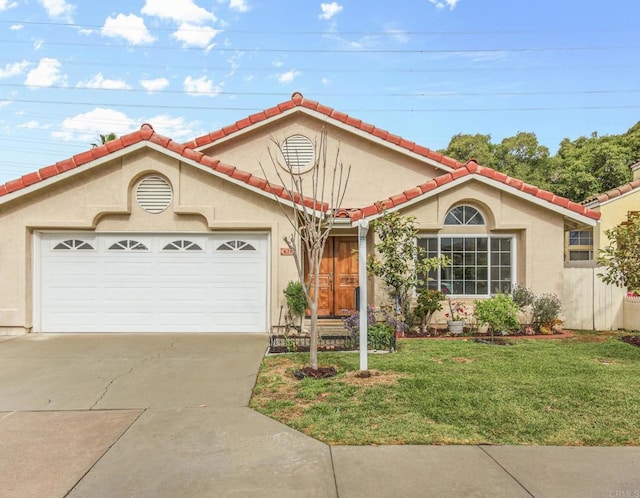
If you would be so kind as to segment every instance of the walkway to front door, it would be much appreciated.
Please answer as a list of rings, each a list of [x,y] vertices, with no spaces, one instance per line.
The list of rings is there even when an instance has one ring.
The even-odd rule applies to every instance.
[[[320,317],[332,317],[347,316],[353,313],[356,307],[355,294],[358,283],[358,259],[357,252],[358,242],[356,237],[337,237],[328,237],[326,244],[320,269],[319,282],[320,289],[319,294],[318,313]]]

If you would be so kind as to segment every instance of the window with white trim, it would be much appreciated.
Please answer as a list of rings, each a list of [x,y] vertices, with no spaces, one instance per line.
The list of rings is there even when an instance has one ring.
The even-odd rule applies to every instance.
[[[163,247],[163,251],[202,251],[202,247],[193,241],[187,240],[181,239],[183,240],[178,240],[171,242],[167,244]]]
[[[230,240],[218,246],[217,249],[219,251],[256,251],[255,247],[249,243],[241,240]]]
[[[53,250],[92,250],[95,248],[91,244],[85,241],[78,239],[70,239],[61,242],[54,246]]]
[[[107,250],[137,251],[148,251],[148,248],[141,242],[135,240],[129,239],[125,240],[121,240],[114,243],[109,246]]]
[[[486,296],[498,293],[510,293],[515,282],[515,235],[460,234],[450,235],[445,233],[437,236],[419,236],[416,243],[425,250],[426,257],[447,256],[451,262],[449,266],[433,270],[426,276],[424,285],[428,288],[441,290],[447,294],[470,296]],[[445,218],[445,226],[485,226],[484,216],[473,206],[459,206],[449,211]]]
[[[593,234],[592,230],[573,230],[568,232],[566,236],[568,257],[568,261],[588,261],[593,259]]]

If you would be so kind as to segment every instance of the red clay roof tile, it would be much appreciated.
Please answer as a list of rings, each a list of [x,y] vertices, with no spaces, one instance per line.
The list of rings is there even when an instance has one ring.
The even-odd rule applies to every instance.
[[[76,167],[75,156],[72,158],[57,162],[56,165],[58,172],[69,171],[67,170],[73,169]],[[93,160],[93,156],[91,154],[88,150],[90,159],[88,160]]]
[[[39,182],[42,180],[38,172],[33,172],[23,176],[22,179],[25,186],[25,187]]]
[[[18,179],[10,181],[5,184],[6,190],[9,193],[19,190],[25,187],[25,185],[21,177]]]
[[[609,191],[591,196],[584,200],[581,204],[589,204],[593,202],[602,203],[615,198],[624,193],[628,193],[632,191],[640,188],[640,179],[638,179],[623,185],[610,190]]]
[[[399,195],[393,196],[380,202],[352,211],[350,215],[351,221],[356,221],[362,218],[378,214],[382,205],[386,209],[392,206],[402,206],[402,195],[406,198],[406,202],[418,196],[408,193],[419,190],[423,195],[440,187],[465,177],[472,177],[478,175],[492,179],[509,187],[546,201],[555,206],[561,207],[595,220],[600,219],[600,213],[544,190],[537,188],[489,168],[480,166],[474,161],[470,161],[460,170],[455,170],[450,173],[444,174]]]

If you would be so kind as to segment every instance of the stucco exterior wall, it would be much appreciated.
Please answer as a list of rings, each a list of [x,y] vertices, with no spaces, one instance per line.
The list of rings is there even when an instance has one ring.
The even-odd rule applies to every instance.
[[[516,275],[516,283],[533,289],[537,294],[546,293],[553,293],[562,299],[563,289],[563,220],[562,216],[512,195],[488,186],[478,181],[471,181],[402,211],[403,214],[415,216],[417,226],[423,233],[442,234],[468,234],[479,233],[502,234],[513,234],[516,239],[517,262]],[[486,217],[487,227],[444,227],[444,219],[449,209],[462,204],[473,205]]]
[[[270,308],[268,312],[270,319],[277,315],[286,282],[297,277],[292,257],[279,255],[283,236],[292,230],[281,209],[273,199],[249,190],[150,149],[140,151],[98,166],[88,171],[64,178],[31,194],[16,199],[0,207],[0,230],[3,234],[3,241],[0,245],[0,280],[3,284],[0,290],[0,333],[23,333],[32,327],[33,305],[32,272],[35,256],[31,241],[35,230],[85,230],[103,232],[197,232],[239,230],[262,231],[270,234]],[[168,209],[159,214],[150,214],[142,210],[135,201],[133,190],[138,180],[149,173],[159,174],[167,179],[172,186],[174,195],[172,203]]]
[[[324,124],[328,134],[327,163],[332,169],[337,153],[339,161],[346,166],[351,165],[351,174],[346,196],[342,207],[362,207],[396,194],[432,179],[443,172],[418,160],[392,150],[387,146],[381,145],[328,124]],[[305,115],[293,115],[273,126],[265,126],[250,134],[241,135],[202,150],[205,154],[261,177],[266,177],[260,168],[261,163],[268,179],[280,183],[276,173],[276,169],[283,174],[286,170],[269,157],[269,148],[275,159],[278,155],[278,150],[273,141],[281,142],[289,136],[296,134],[304,135],[313,142],[319,141],[323,124]],[[311,173],[307,172],[301,176],[306,179],[306,185],[310,185]]]
[[[640,191],[636,190],[628,194],[603,203],[594,209],[601,212],[601,218],[599,224],[594,229],[594,257],[597,257],[599,250],[604,248],[609,245],[610,240],[606,237],[605,232],[626,221],[627,221],[627,214],[632,211],[640,211]]]

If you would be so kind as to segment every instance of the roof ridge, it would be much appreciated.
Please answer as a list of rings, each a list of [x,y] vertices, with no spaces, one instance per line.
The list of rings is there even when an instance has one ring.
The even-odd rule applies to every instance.
[[[583,205],[589,204],[594,202],[602,203],[627,193],[640,187],[640,179],[636,179],[621,185],[608,190],[602,193],[595,194],[585,199],[579,203]]]
[[[9,194],[31,186],[58,175],[84,165],[113,153],[144,141],[153,143],[184,158],[192,161],[224,175],[287,201],[305,205],[306,207],[324,212],[329,209],[328,202],[321,203],[307,196],[301,196],[295,192],[289,192],[286,188],[270,183],[265,179],[220,161],[155,132],[151,124],[144,123],[139,130],[122,136],[106,143],[52,164],[14,180],[9,181],[0,186],[0,198]]]
[[[599,219],[601,214],[580,204],[546,190],[539,188],[507,175],[489,167],[479,165],[475,160],[469,160],[462,168],[443,174],[413,188],[368,206],[352,210],[348,215],[352,222],[374,215],[379,214],[385,209],[401,205],[419,196],[462,178],[472,175],[482,176],[501,183],[525,194],[541,199],[558,207],[564,208],[595,220]]]
[[[256,124],[295,108],[300,107],[314,111],[390,143],[454,169],[462,168],[465,164],[435,151],[370,124],[312,100],[304,98],[303,94],[296,90],[288,100],[239,120],[232,124],[186,142],[185,145],[194,149],[208,145]]]

